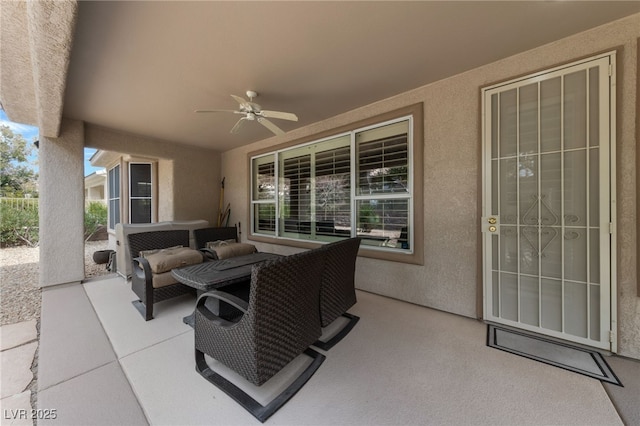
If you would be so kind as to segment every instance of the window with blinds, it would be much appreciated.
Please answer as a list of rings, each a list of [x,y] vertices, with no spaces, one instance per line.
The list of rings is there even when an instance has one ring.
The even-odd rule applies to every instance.
[[[281,206],[282,210],[280,216],[283,220],[284,234],[296,234],[288,236],[301,236],[299,234],[303,234],[310,235],[311,211],[311,155],[301,155],[291,158],[283,158],[281,163],[282,169],[281,187],[283,194]]]
[[[252,164],[252,192],[253,216],[252,227],[255,233],[260,233],[274,235],[276,228],[276,218],[275,214],[276,210],[276,186],[275,163],[275,155],[272,154],[253,159]]]
[[[351,236],[351,208],[350,145],[317,153],[315,157],[315,217],[316,234],[321,236],[330,237]]]
[[[108,221],[109,229],[115,229],[116,224],[120,223],[120,166],[118,165],[108,170],[108,187],[107,187],[109,203],[108,214]]]
[[[152,223],[152,165],[149,163],[129,163],[129,205],[130,223]]]
[[[357,167],[357,194],[356,199],[357,235],[363,238],[362,245],[381,245],[409,249],[408,241],[400,235],[408,232],[411,200],[408,177],[409,163],[409,121],[402,121],[395,123],[364,130],[356,133]]]
[[[252,233],[299,240],[332,241],[353,236],[361,236],[363,245],[385,250],[411,252],[410,241],[412,197],[411,184],[411,129],[413,117],[409,116],[355,130],[336,136],[252,158]]]

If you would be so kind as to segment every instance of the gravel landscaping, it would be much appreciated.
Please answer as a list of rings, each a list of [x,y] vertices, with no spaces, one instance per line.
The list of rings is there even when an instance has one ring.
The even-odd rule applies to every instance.
[[[38,271],[39,253],[38,247],[34,248],[23,246],[0,249],[0,274],[1,278],[0,293],[0,309],[1,313],[0,326],[34,319],[40,320],[41,291],[38,285],[39,281]],[[86,278],[108,274],[104,264],[99,265],[94,262],[92,256],[95,251],[107,249],[107,241],[92,241],[85,243],[85,274]]]

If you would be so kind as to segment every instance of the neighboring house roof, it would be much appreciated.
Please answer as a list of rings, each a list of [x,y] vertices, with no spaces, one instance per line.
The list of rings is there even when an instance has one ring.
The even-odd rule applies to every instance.
[[[85,188],[88,187],[101,185],[105,185],[106,183],[106,170],[99,170],[89,175],[85,176]]]
[[[119,159],[123,154],[111,151],[97,150],[91,157],[89,160],[90,164],[95,167],[109,167]]]
[[[107,192],[106,193],[107,179],[106,170],[99,170],[89,175],[85,176],[84,180],[85,196],[90,200],[99,199],[104,200],[106,196]]]

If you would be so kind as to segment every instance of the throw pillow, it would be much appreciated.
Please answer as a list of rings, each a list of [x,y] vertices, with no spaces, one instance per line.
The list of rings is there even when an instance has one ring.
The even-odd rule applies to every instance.
[[[163,249],[153,249],[141,251],[139,252],[139,256],[145,258],[149,255],[157,253],[163,250],[169,250],[183,247],[182,245],[179,245],[175,246]]]
[[[206,247],[211,249],[224,245],[237,243],[235,239],[228,239],[226,240],[219,240],[208,242],[206,243]]]
[[[218,259],[225,259],[229,258],[253,253],[258,252],[256,248],[253,244],[232,242],[224,244],[214,245],[210,243],[207,243],[207,248],[215,252]]]
[[[154,274],[158,274],[170,271],[171,269],[201,263],[203,260],[203,256],[199,251],[186,247],[172,247],[174,248],[163,249],[153,253],[144,256],[149,263],[151,270]]]

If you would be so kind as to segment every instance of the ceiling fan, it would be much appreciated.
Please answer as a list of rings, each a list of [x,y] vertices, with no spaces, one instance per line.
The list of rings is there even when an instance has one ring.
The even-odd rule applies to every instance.
[[[292,113],[275,111],[263,110],[259,104],[253,102],[253,98],[257,97],[257,92],[248,90],[246,94],[250,101],[248,101],[241,97],[235,95],[231,95],[239,104],[239,110],[223,110],[219,109],[205,110],[195,110],[196,113],[228,112],[243,115],[233,127],[230,133],[237,133],[242,125],[246,121],[257,121],[276,135],[283,135],[285,132],[268,119],[270,118],[294,121],[298,121],[298,117]]]

